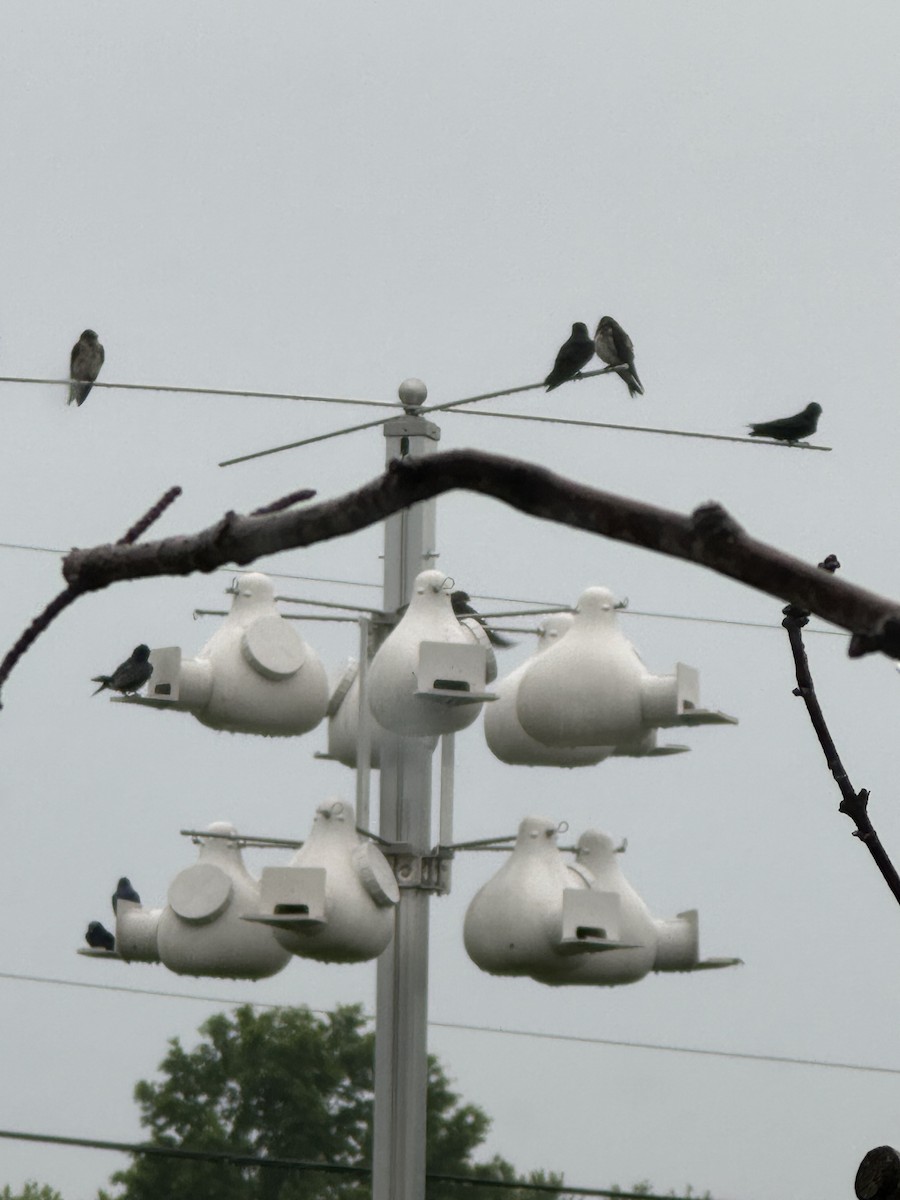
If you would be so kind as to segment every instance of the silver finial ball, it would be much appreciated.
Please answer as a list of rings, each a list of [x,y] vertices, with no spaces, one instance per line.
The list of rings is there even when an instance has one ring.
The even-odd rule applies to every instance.
[[[405,409],[417,409],[423,406],[427,397],[427,388],[424,382],[417,378],[408,378],[400,384],[398,391],[399,398]]]

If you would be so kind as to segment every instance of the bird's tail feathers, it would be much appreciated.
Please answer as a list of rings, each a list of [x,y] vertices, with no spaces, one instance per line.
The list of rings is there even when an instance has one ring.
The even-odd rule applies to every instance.
[[[629,395],[633,397],[638,394],[643,395],[644,391],[643,387],[636,373],[633,368],[625,367],[617,368],[617,372],[628,387]]]
[[[101,686],[91,695],[95,695],[108,687],[111,682],[111,676],[100,676],[98,677],[93,677],[91,681],[100,683]]]
[[[491,629],[488,629],[488,635],[490,640],[495,647],[503,649],[511,648],[517,645],[517,642],[502,635]]]

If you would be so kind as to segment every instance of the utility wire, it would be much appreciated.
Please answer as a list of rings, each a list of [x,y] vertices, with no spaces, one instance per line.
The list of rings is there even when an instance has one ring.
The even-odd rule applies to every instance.
[[[699,439],[715,440],[756,445],[769,445],[783,448],[831,452],[832,447],[816,445],[805,442],[787,442],[771,439],[763,439],[755,437],[716,434],[657,427],[648,427],[515,413],[507,413],[479,410],[465,410],[454,415],[491,417],[578,427],[596,428],[677,436]]]
[[[618,610],[622,615],[668,620],[672,620],[747,628],[767,629],[782,632],[782,625],[774,623],[649,611],[624,608]],[[282,573],[266,570],[266,574],[274,578],[283,578],[292,580],[361,588],[380,589],[382,584],[353,580]],[[476,594],[473,598],[478,600],[557,608],[561,611],[572,611],[565,605],[557,601],[525,600],[515,597]],[[67,554],[70,550],[34,545],[0,542],[0,549],[5,549],[60,554]],[[836,636],[847,638],[849,634],[842,630],[808,628],[804,631],[809,634]],[[249,572],[245,569],[224,567],[215,569],[215,573],[221,573],[233,576]],[[381,611],[362,606],[334,604],[329,606],[366,612]],[[221,615],[219,610],[195,609],[199,615]],[[303,603],[322,605],[322,601],[303,600]],[[530,631],[509,628],[509,632],[526,632]],[[275,599],[288,600],[287,596]]]
[[[718,1050],[668,1044],[624,1040],[453,1022],[429,1020],[428,1026],[454,1031],[471,1032],[588,1045],[596,1045],[739,1060],[899,1076],[900,1068],[837,1061],[758,1053]],[[0,979],[33,983],[237,1006],[246,1005],[260,1009],[277,1009],[291,1006],[272,1002],[241,1000],[231,997],[192,994],[7,972],[0,972]],[[330,1010],[312,1008],[312,1012],[325,1016],[333,1015]],[[374,1021],[374,1016],[367,1015],[365,1020]]]
[[[775,440],[710,434],[648,427],[571,420],[553,417],[512,414],[512,419],[531,420],[555,424],[562,424],[717,440],[742,442],[747,444],[821,450],[830,450],[830,447],[813,446],[807,443],[788,443]],[[362,423],[221,461],[218,467],[225,467],[281,452],[385,425],[391,417]],[[439,405],[426,406],[413,410],[417,416],[428,418],[432,413],[450,411],[475,402],[507,396],[544,387],[543,381],[476,395]],[[608,373],[612,367],[581,373],[574,377],[574,381]],[[481,414],[502,418],[509,414],[493,412]]]
[[[335,1174],[372,1175],[372,1167],[330,1162],[318,1162],[286,1157],[264,1156],[181,1147],[134,1143],[5,1130],[0,1130],[0,1138],[5,1139],[119,1152],[150,1157],[200,1161],[243,1167],[271,1168]],[[563,1184],[539,1184],[526,1181],[498,1180],[436,1172],[426,1172],[426,1180],[501,1190],[521,1190],[556,1196],[612,1197],[621,1200],[674,1200],[669,1197],[616,1190],[592,1188]]]
[[[98,381],[93,382],[93,388],[142,391],[315,402],[387,408],[402,411],[405,407],[398,402],[377,401],[366,399],[305,394],[188,386]],[[572,426],[624,430],[714,440],[770,445],[830,452],[831,447],[687,431],[586,421],[543,416],[470,410],[462,415],[477,415]],[[221,467],[385,424],[384,419],[362,424],[220,462]],[[438,411],[451,411],[459,406],[482,400],[502,397],[545,387],[541,382],[486,393],[441,405],[421,408],[420,415]],[[0,382],[68,386],[70,379],[0,376]],[[598,370],[580,373],[574,381],[609,373],[610,367]]]
[[[389,402],[343,397],[203,387],[95,381],[91,386],[96,389],[106,388],[110,389],[163,392],[184,394],[217,395],[230,397],[276,399],[317,402],[388,408],[403,410],[399,401]],[[71,380],[52,379],[29,377],[12,377],[0,376],[0,382],[70,386]]]

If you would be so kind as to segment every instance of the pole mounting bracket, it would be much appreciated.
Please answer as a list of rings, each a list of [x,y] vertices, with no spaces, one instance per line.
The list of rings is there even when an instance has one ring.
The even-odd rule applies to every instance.
[[[408,842],[381,844],[382,852],[392,865],[398,885],[401,889],[413,889],[445,896],[450,891],[451,877],[450,868],[453,852],[440,848],[425,854],[416,853]]]

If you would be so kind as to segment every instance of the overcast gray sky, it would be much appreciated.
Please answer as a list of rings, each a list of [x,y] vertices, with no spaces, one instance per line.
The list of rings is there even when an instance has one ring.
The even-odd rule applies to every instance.
[[[422,376],[434,402],[542,379],[573,322],[612,312],[632,335],[646,395],[633,401],[615,377],[497,402],[506,410],[731,434],[818,400],[825,454],[455,416],[442,417],[442,445],[487,448],[536,461],[583,481],[684,511],[715,497],[754,534],[814,562],[835,551],[848,578],[897,597],[898,51],[900,12],[894,3],[550,3],[358,4],[5,0],[0,13],[0,128],[6,166],[0,256],[0,374],[61,378],[79,331],[92,326],[107,349],[103,379],[393,399],[403,377]],[[431,1044],[464,1094],[494,1117],[489,1146],[521,1167],[562,1169],[572,1184],[703,1188],[730,1200],[843,1200],[867,1148],[900,1141],[900,914],[850,829],[793,686],[783,632],[627,616],[622,621],[652,671],[683,661],[700,668],[703,702],[739,716],[739,727],[689,730],[690,755],[655,761],[619,760],[576,772],[504,767],[487,752],[479,725],[458,738],[457,834],[466,838],[513,832],[526,814],[629,837],[624,869],[658,916],[698,906],[703,954],[742,956],[740,970],[653,978],[624,989],[561,989],[481,974],[465,955],[460,934],[467,902],[498,865],[493,855],[457,859],[452,896],[433,904],[431,1014],[435,1021],[884,1066],[893,1076],[433,1028]],[[132,1084],[153,1073],[172,1034],[188,1040],[216,1004],[24,982],[25,975],[329,1008],[340,1002],[373,1003],[375,969],[295,962],[265,984],[182,980],[157,967],[94,962],[75,956],[89,918],[109,919],[108,896],[122,872],[155,904],[194,851],[177,830],[227,818],[248,832],[303,837],[324,797],[354,793],[350,771],[315,759],[326,731],[283,742],[213,733],[187,718],[92,701],[90,676],[113,668],[139,640],[196,652],[214,629],[191,609],[222,606],[226,575],[120,586],[76,604],[25,659],[3,694],[3,828],[0,1127],[113,1139],[139,1137]],[[115,539],[173,482],[185,490],[156,531],[183,532],[306,485],[335,496],[381,470],[384,438],[375,430],[221,471],[219,459],[357,422],[358,408],[97,389],[77,411],[59,387],[4,384],[0,541],[57,549]],[[571,602],[590,584],[609,586],[638,610],[778,624],[780,605],[689,565],[535,522],[482,498],[454,495],[439,503],[440,564],[473,594]],[[884,658],[849,663],[843,637],[808,638],[820,695],[855,785],[872,789],[872,814],[887,846],[900,854],[895,751],[900,678]],[[119,1155],[2,1142],[0,1185],[34,1177],[85,1200],[124,1162]],[[60,587],[59,555],[3,548],[2,648]],[[281,573],[378,582],[379,530],[263,563]],[[353,627],[314,625],[307,634],[332,672],[356,649]],[[357,602],[378,592],[291,580],[296,593]],[[531,651],[527,637],[501,661],[510,670]],[[281,858],[248,855],[253,870]]]

